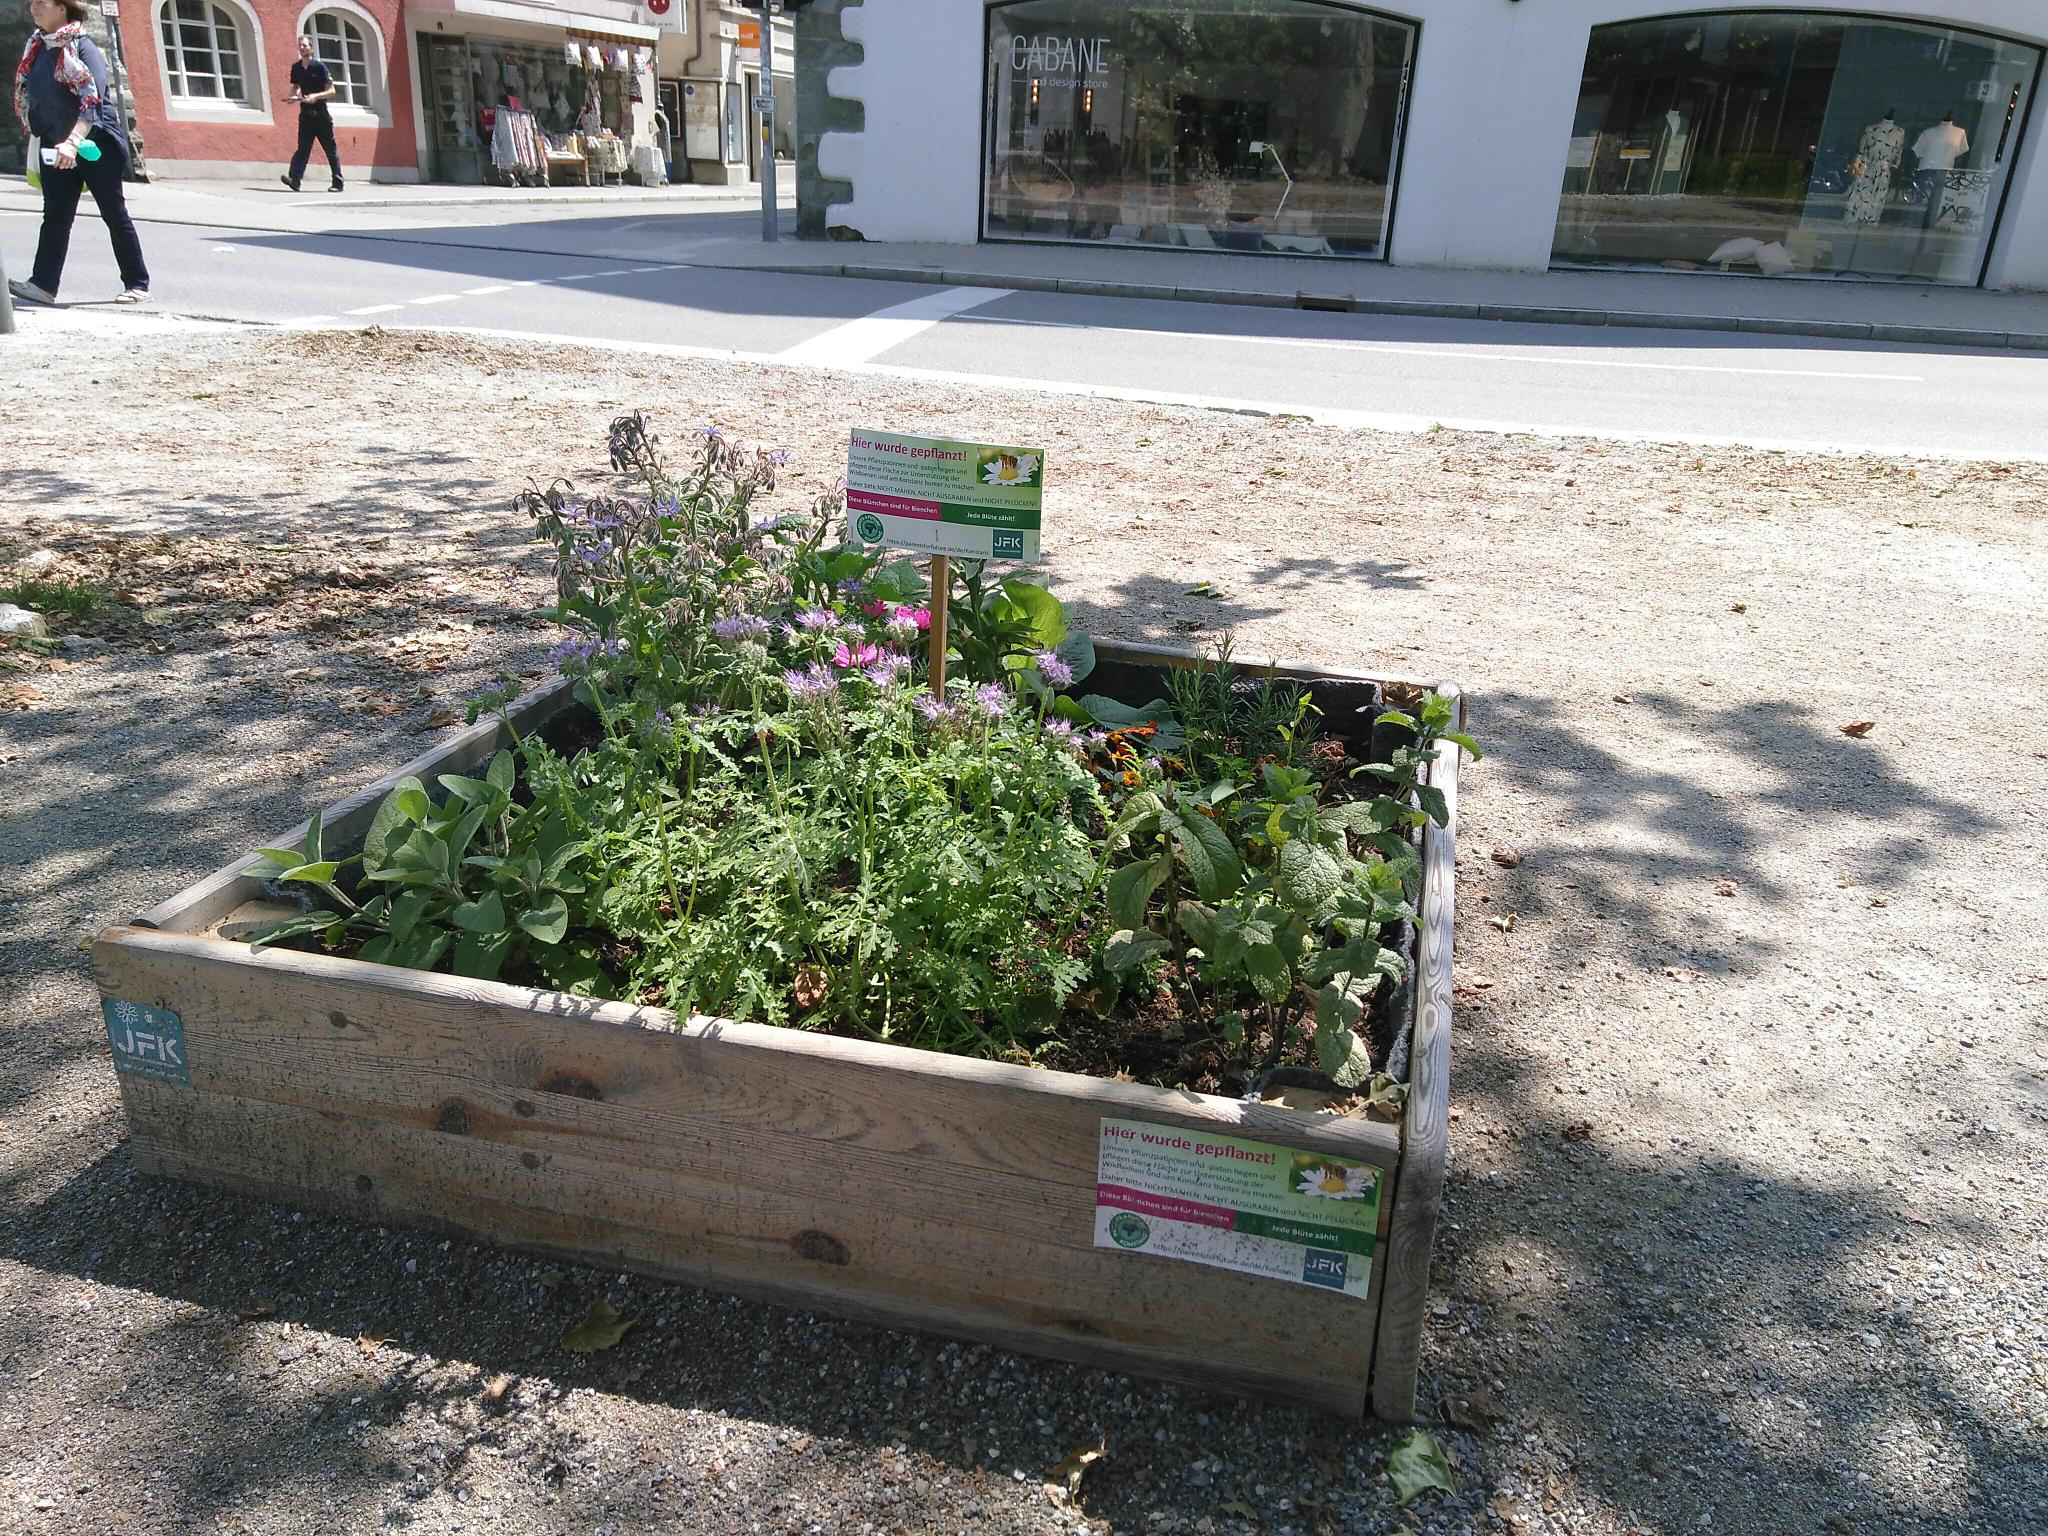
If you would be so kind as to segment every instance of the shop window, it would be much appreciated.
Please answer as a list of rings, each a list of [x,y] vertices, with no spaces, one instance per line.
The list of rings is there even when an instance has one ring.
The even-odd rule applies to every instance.
[[[1389,230],[1409,74],[1418,30],[1413,24],[1346,6],[1298,0],[1209,0],[1198,9],[1165,0],[1013,0],[989,10],[984,233],[990,236],[1095,241],[1298,254],[1383,255]]]
[[[378,88],[381,77],[381,61],[368,23],[355,15],[332,8],[311,12],[302,23],[303,34],[313,41],[315,57],[327,67],[337,92],[332,102],[375,113],[379,111]]]
[[[235,104],[251,104],[243,63],[247,52],[236,12],[207,0],[167,0],[159,12],[159,30],[170,97]]]
[[[1553,250],[1553,261],[1971,284],[1979,282],[2043,56],[2039,48],[1964,29],[1830,14],[1762,13],[1682,16],[1593,28],[1566,163]]]

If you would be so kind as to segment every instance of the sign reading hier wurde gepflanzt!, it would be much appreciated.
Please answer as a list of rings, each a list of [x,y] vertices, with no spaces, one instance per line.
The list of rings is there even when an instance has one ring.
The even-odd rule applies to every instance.
[[[855,537],[864,543],[964,558],[1039,561],[1040,521],[1044,458],[1040,450],[969,443],[858,429],[851,434],[846,481],[848,517]]]
[[[1368,1296],[1379,1220],[1381,1170],[1297,1149],[1157,1124],[1104,1118],[1100,1126],[1094,1245],[1179,1259],[1336,1290],[1362,1299]]]

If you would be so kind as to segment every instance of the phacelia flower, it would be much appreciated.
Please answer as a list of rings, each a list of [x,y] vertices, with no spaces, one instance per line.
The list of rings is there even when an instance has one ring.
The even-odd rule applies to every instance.
[[[976,688],[971,695],[973,703],[992,717],[1000,718],[1007,709],[1007,694],[1000,684],[986,683]]]
[[[712,632],[718,639],[729,642],[766,639],[770,626],[765,619],[753,614],[734,614],[716,621],[712,627]]]
[[[1035,654],[1034,664],[1044,680],[1051,688],[1063,688],[1073,683],[1075,674],[1071,665],[1053,651],[1047,650]]]
[[[836,692],[837,682],[832,673],[822,665],[814,663],[806,669],[785,671],[783,682],[795,702],[808,702],[821,700]]]
[[[929,693],[921,693],[915,703],[916,709],[926,721],[934,723],[955,718],[956,712],[952,706]]]
[[[879,687],[891,686],[908,676],[912,668],[911,658],[899,652],[882,651],[874,663],[867,668],[866,675],[871,683]]]
[[[795,629],[817,633],[823,633],[837,628],[839,623],[838,617],[826,609],[808,609],[797,613],[792,621]]]

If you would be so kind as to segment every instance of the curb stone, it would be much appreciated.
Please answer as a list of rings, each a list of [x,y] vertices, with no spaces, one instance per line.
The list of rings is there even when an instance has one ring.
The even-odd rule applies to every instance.
[[[980,286],[1120,298],[1139,298],[1254,307],[1290,308],[1424,318],[1480,319],[1498,322],[1729,332],[2006,350],[2048,351],[2048,334],[1963,328],[1555,306],[1375,299],[1363,297],[1178,286],[1102,279],[1065,278],[872,263],[754,263],[707,261],[688,264],[727,270],[962,286]]]

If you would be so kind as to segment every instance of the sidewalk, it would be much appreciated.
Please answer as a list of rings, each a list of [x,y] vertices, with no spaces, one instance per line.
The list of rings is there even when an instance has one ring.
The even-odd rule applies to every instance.
[[[538,252],[540,232],[521,240],[509,232],[589,221],[558,254],[730,269],[1268,307],[1324,309],[1395,316],[1791,335],[1840,340],[2048,352],[2048,293],[2003,293],[1914,285],[1651,271],[1468,271],[1337,260],[1044,243],[957,245],[866,242],[761,241],[756,233],[705,235],[690,227],[690,217],[758,211],[759,186],[531,189],[383,183],[338,196],[290,193],[278,185],[173,180],[133,188],[130,199],[138,218],[298,234],[413,236],[466,210],[504,217],[432,229],[441,244],[497,243]],[[38,199],[18,177],[0,177],[0,210],[32,211]],[[778,201],[786,230],[795,188],[786,177]]]
[[[2005,293],[1899,284],[1630,271],[1478,271],[1396,266],[1378,263],[1052,244],[993,243],[970,247],[913,244],[782,242],[779,247],[734,241],[694,252],[694,263],[777,271],[1271,307],[1294,307],[1417,317],[1760,333],[1851,340],[2048,351],[2048,293]]]

